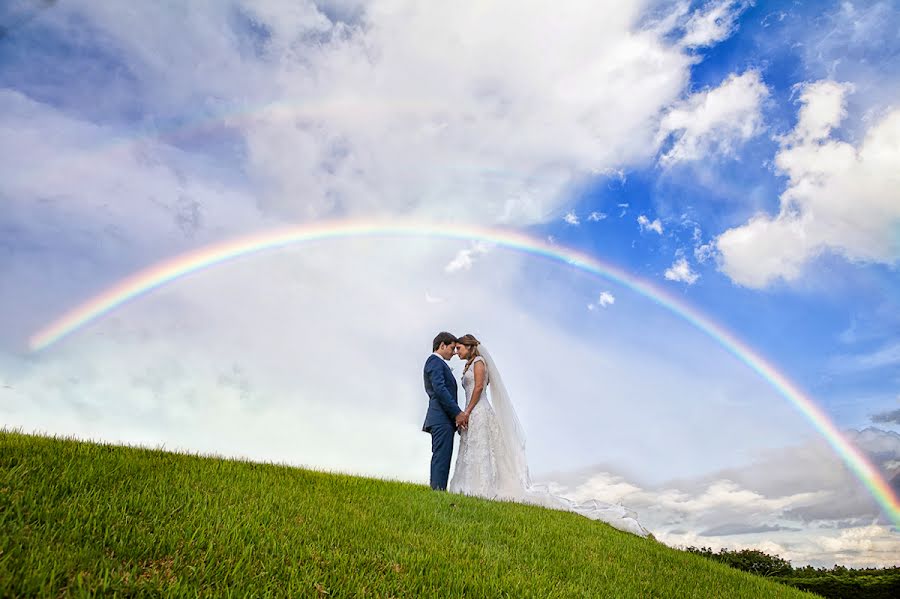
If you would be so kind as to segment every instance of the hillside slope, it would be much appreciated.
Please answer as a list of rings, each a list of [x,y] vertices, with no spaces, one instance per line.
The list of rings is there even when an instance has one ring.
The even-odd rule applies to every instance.
[[[62,594],[164,594],[168,596],[324,596],[613,597],[797,597],[812,596],[568,513],[433,492],[422,486],[319,473],[285,466],[251,463],[0,432],[0,596],[58,596]]]

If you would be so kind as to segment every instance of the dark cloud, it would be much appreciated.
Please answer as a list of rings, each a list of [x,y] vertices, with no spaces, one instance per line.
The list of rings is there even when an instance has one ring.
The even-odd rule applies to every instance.
[[[879,413],[871,416],[871,420],[876,423],[900,424],[900,409]]]
[[[819,527],[825,529],[846,529],[862,527],[871,524],[871,518],[850,518],[846,519],[825,521],[819,522]]]
[[[828,499],[811,505],[800,506],[786,510],[783,515],[786,519],[805,524],[814,524],[825,526],[834,521],[849,521],[858,520],[870,523],[874,520],[887,522],[886,517],[863,488],[856,489],[862,485],[857,484],[851,492],[831,492]]]
[[[723,536],[781,531],[799,531],[802,529],[776,525],[767,525],[749,526],[743,523],[729,523],[716,526],[700,532],[698,536]]]

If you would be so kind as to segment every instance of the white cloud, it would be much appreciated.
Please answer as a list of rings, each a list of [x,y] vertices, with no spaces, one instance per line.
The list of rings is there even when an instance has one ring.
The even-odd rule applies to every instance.
[[[761,103],[769,94],[768,89],[762,81],[758,71],[750,70],[740,75],[732,74],[717,88],[695,93],[667,112],[662,120],[656,142],[661,145],[669,139],[673,139],[672,146],[659,158],[662,164],[668,166],[681,162],[698,160],[714,154],[732,155],[736,145],[749,139],[762,130]]]
[[[650,221],[648,217],[644,215],[640,215],[637,220],[638,223],[642,232],[649,231],[653,231],[662,236],[663,230],[661,222],[658,218]]]
[[[796,128],[781,140],[781,148],[775,158],[777,169],[788,178],[787,188],[781,196],[779,213],[775,216],[759,213],[743,225],[726,231],[715,240],[721,259],[721,268],[735,283],[761,289],[779,278],[788,281],[798,278],[806,263],[825,252],[833,252],[853,261],[895,264],[900,260],[900,240],[896,233],[900,223],[900,169],[900,109],[895,109],[873,124],[857,146],[832,138],[832,132],[845,116],[844,103],[849,87],[832,81],[822,81],[804,86],[801,96],[802,106]]]
[[[816,27],[809,27],[808,19],[791,13],[779,28],[779,35],[769,36],[769,43],[791,44],[791,51],[798,51],[803,60],[807,80],[825,79],[851,83],[855,92],[851,98],[853,116],[842,126],[848,133],[843,137],[858,139],[867,127],[887,109],[896,108],[896,101],[900,94],[900,67],[890,58],[896,49],[897,36],[896,23],[896,3],[889,0],[872,0],[865,2],[837,2],[823,5],[823,10],[816,17]]]
[[[588,221],[593,222],[598,222],[606,219],[608,216],[606,213],[594,211],[588,215]]]
[[[80,35],[84,25],[104,34],[91,38],[122,62],[135,86],[104,98],[116,111],[146,114],[146,123],[199,122],[225,115],[219,129],[241,138],[242,171],[253,181],[258,204],[270,214],[294,220],[340,215],[409,214],[519,224],[546,222],[569,198],[570,186],[598,171],[613,173],[653,155],[652,141],[661,110],[680,96],[694,59],[662,32],[644,28],[645,3],[576,0],[562,16],[552,4],[538,3],[523,12],[515,2],[467,3],[421,11],[415,1],[376,1],[348,9],[310,2],[240,2],[233,6],[211,2],[194,3],[179,14],[151,4],[137,7],[79,1],[61,3],[44,23],[66,39]],[[549,51],[530,42],[550,27],[558,41]],[[504,23],[502,40],[496,36],[497,23]]]
[[[483,242],[475,242],[468,248],[460,250],[453,259],[445,267],[445,272],[452,273],[465,270],[470,270],[478,256],[482,255],[490,251],[490,245]]]
[[[714,0],[709,2],[703,7],[694,11],[684,26],[685,32],[680,43],[687,47],[707,47],[715,44],[729,37],[736,30],[738,16],[749,6],[748,2],[733,0]]]
[[[533,5],[523,12],[516,3],[470,3],[419,11],[415,2],[374,3],[365,10],[366,27],[329,32],[329,44],[318,44],[304,55],[302,64],[275,62],[280,95],[295,98],[289,108],[263,111],[246,131],[251,171],[271,183],[267,205],[292,215],[317,216],[341,211],[388,212],[411,208],[433,212],[444,202],[440,217],[520,224],[543,222],[568,200],[570,186],[594,172],[616,168],[648,156],[658,111],[680,93],[690,58],[650,32],[636,30],[641,13],[639,3],[580,1],[570,6],[564,19],[550,3]],[[558,42],[550,52],[526,41],[545,32],[551,22]],[[275,24],[278,15],[261,15],[263,25]],[[497,23],[503,23],[503,42],[496,35]],[[621,110],[623,96],[631,97],[626,110]]]
[[[665,271],[664,276],[668,280],[687,283],[688,285],[692,285],[699,279],[699,275],[692,270],[690,265],[684,257],[678,259]]]
[[[812,84],[797,86],[801,93],[801,100],[803,104],[799,111],[797,123],[792,133],[785,138],[785,142],[792,145],[805,144],[812,142],[824,140],[830,136],[832,130],[838,126],[847,115],[845,105],[845,96],[853,91],[853,86],[825,80]]]
[[[615,304],[615,297],[610,291],[604,291],[600,293],[596,303],[588,304],[588,309],[592,311],[598,308],[604,308],[611,305]]]
[[[578,217],[574,212],[570,211],[564,216],[564,220],[567,224],[575,226],[580,224],[580,221]]]
[[[694,248],[694,255],[696,260],[701,264],[707,261],[715,255],[715,243],[711,241],[711,242],[699,245]]]
[[[618,180],[620,185],[624,185],[627,180],[627,175],[624,169],[618,168],[604,168],[600,169],[592,169],[592,174],[597,175],[601,175]]]
[[[900,547],[895,535],[885,535],[885,526],[871,525],[841,530],[837,537],[820,535],[814,539],[814,543],[820,547],[823,553],[836,555],[836,561],[850,557],[856,561],[862,561],[866,559],[862,556],[871,556],[869,559],[882,561],[892,555],[897,555]],[[895,560],[892,565],[896,564]]]

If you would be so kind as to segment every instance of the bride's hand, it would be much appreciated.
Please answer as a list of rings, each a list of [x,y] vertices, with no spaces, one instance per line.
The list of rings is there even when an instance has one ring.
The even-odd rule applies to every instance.
[[[456,423],[457,427],[465,431],[468,425],[469,415],[467,412],[463,411],[458,414],[456,418]]]

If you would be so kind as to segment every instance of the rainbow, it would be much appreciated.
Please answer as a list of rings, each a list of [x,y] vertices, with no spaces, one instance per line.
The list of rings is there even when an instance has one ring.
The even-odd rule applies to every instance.
[[[239,257],[307,242],[365,237],[418,237],[487,242],[499,247],[560,262],[620,284],[676,314],[709,336],[759,375],[804,415],[869,491],[895,526],[900,526],[900,501],[878,470],[863,453],[845,438],[836,426],[815,402],[765,358],[720,325],[668,292],[613,265],[572,249],[533,238],[515,231],[472,226],[414,222],[332,221],[270,230],[214,244],[167,260],[135,273],[66,313],[31,337],[28,344],[33,351],[40,351],[132,300],[183,277]]]

